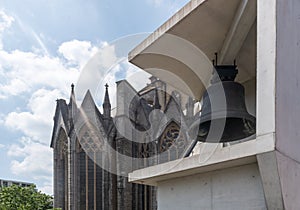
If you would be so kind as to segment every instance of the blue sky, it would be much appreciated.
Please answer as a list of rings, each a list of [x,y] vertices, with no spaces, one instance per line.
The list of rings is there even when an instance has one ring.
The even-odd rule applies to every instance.
[[[69,98],[70,84],[76,82],[85,64],[102,46],[106,46],[114,40],[127,35],[153,31],[158,27],[187,2],[186,0],[62,0],[0,0],[0,134],[0,178],[27,181],[36,183],[39,189],[52,195],[52,151],[49,146],[50,142],[55,104],[57,98]],[[119,78],[125,75],[119,72],[115,72]]]

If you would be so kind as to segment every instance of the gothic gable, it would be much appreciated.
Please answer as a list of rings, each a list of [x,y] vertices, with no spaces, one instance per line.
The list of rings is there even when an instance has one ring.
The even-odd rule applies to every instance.
[[[54,125],[52,133],[52,137],[50,145],[50,147],[54,148],[54,146],[59,135],[61,128],[65,130],[67,132],[69,131],[68,120],[68,107],[65,101],[65,100],[60,99],[56,101],[58,102],[57,103],[54,118]]]
[[[83,136],[89,135],[93,137],[94,140],[97,136],[100,137],[106,138],[107,136],[106,130],[104,124],[104,120],[102,115],[98,109],[94,101],[90,92],[91,91],[87,91],[78,113],[74,122],[74,128],[78,138],[85,137]]]

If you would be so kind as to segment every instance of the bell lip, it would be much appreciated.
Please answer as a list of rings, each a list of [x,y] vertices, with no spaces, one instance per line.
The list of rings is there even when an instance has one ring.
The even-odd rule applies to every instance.
[[[207,142],[207,135],[202,137],[198,136],[197,138],[199,142],[217,143],[221,143],[232,142],[242,140],[251,136],[255,134],[256,133],[256,129],[255,127],[255,132],[251,134],[249,132],[249,135],[244,135],[243,137],[239,138],[225,139],[221,139],[217,141],[209,140]],[[249,114],[246,114],[244,113],[238,116],[235,114],[238,112],[234,112],[234,113],[229,111],[226,116],[227,120],[229,118],[242,119],[246,119],[252,122],[256,127],[256,118],[252,115],[248,113]],[[213,116],[213,118],[211,118],[211,114],[209,114],[205,116],[201,119],[200,120],[199,128],[201,128],[201,124],[213,120],[224,119],[225,117],[224,112],[220,113],[215,113]],[[224,123],[226,123],[225,121]]]
[[[208,122],[206,121],[216,120],[224,118],[243,118],[252,121],[254,123],[256,123],[256,117],[248,113],[239,113],[241,114],[237,115],[238,112],[228,110],[230,111],[228,111],[224,113],[224,111],[215,112],[212,114],[207,114],[203,116],[200,116],[200,126],[203,123]]]

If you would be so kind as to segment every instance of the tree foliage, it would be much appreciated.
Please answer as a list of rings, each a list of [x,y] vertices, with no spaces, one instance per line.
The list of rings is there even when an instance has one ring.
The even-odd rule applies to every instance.
[[[23,187],[15,185],[12,185],[12,186],[0,188],[0,210],[42,210],[51,209],[52,207],[52,197],[41,192],[36,190],[34,185],[32,185],[28,187]]]

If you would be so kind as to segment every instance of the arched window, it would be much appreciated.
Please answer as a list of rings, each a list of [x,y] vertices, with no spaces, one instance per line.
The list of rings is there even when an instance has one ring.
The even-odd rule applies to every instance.
[[[145,167],[153,165],[157,162],[153,159],[155,159],[155,155],[157,154],[156,150],[157,146],[157,142],[152,140],[151,139],[148,133],[146,133],[143,138],[145,143],[140,143],[138,148],[139,156],[139,157],[143,159],[141,160],[139,168],[140,167]]]
[[[105,134],[104,135],[100,135],[96,128],[91,125],[84,125],[80,130],[78,137],[79,144],[86,154],[92,155],[96,152],[103,151],[104,147],[105,140],[103,139]]]
[[[172,160],[179,158],[184,149],[186,145],[186,138],[182,131],[181,133],[180,127],[175,122],[171,122],[166,128],[161,136],[158,147],[159,146],[160,159],[159,163],[164,162]]]
[[[66,202],[68,194],[68,142],[68,138],[66,133],[64,129],[62,128],[61,128],[58,135],[54,153],[55,160],[54,165],[55,168],[54,173],[55,180],[54,183],[54,193],[55,201],[56,205],[62,208],[63,209],[67,209],[68,203]]]
[[[64,159],[67,154],[68,144],[66,132],[62,129],[60,129],[57,141],[56,150],[58,154],[58,158],[61,160]]]

